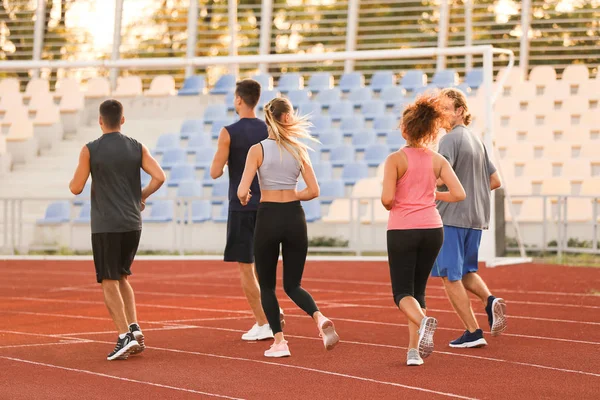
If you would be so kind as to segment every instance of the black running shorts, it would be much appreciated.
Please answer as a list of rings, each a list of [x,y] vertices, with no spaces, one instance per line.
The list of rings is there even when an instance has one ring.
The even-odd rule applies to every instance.
[[[96,233],[92,234],[92,241],[93,257],[95,266],[97,282],[101,283],[104,279],[115,280],[121,279],[122,275],[131,275],[130,268],[136,254],[140,240],[141,235],[141,231],[132,231],[128,232]]]
[[[257,211],[232,211],[230,210],[228,214],[227,229],[227,241],[224,253],[224,261],[229,262],[249,263],[254,263],[254,235]]]

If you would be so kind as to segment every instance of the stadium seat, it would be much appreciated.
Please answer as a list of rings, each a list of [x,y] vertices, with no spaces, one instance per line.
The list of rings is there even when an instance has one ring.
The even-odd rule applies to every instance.
[[[365,119],[363,115],[353,114],[354,115],[344,116],[341,120],[340,126],[339,128],[344,136],[350,136],[354,133],[359,132],[365,129]]]
[[[345,185],[353,185],[360,179],[367,178],[369,173],[368,172],[368,165],[364,162],[351,162],[344,165],[342,172],[341,178]]]
[[[359,204],[355,201],[345,198],[340,199],[335,199],[330,206],[327,214],[322,218],[323,222],[330,223],[349,223],[351,220],[351,213],[354,220],[359,214]]]
[[[58,201],[52,203],[47,206],[45,213],[44,218],[38,219],[37,224],[42,225],[47,225],[60,224],[69,222],[70,218],[70,203],[67,201]]]
[[[405,95],[405,91],[402,87],[396,86],[389,86],[382,90],[379,98],[385,103],[386,107],[394,107],[398,105],[403,104],[407,101],[404,97]]]
[[[228,112],[234,112],[235,110],[234,99],[235,101],[235,92],[228,92],[225,96],[225,103]]]
[[[159,75],[154,78],[151,83],[149,89],[145,91],[144,95],[147,96],[153,97],[170,96],[176,94],[175,87],[175,81],[172,75]]]
[[[331,73],[325,72],[317,72],[319,73],[314,73],[310,76],[308,84],[308,88],[311,92],[316,93],[327,89],[331,89],[333,87],[334,81],[333,77]]]
[[[170,175],[168,179],[167,178],[167,183],[169,187],[178,187],[180,183],[186,181],[195,180],[195,170],[194,166],[186,164],[176,165],[171,168]]]
[[[216,149],[212,147],[202,147],[195,150],[195,168],[200,169],[209,169],[211,165],[213,159],[216,152]]]
[[[375,131],[367,130],[356,132],[352,134],[352,144],[355,148],[355,150],[359,151],[363,151],[369,146],[373,144],[378,140],[374,132]]]
[[[343,117],[353,115],[354,113],[354,109],[353,105],[350,101],[346,100],[342,100],[342,101],[331,104],[328,115],[331,117],[332,121],[340,121]]]
[[[323,108],[330,108],[332,104],[341,100],[341,92],[339,88],[334,88],[330,89],[326,89],[319,92],[316,96],[316,100],[321,104]]]
[[[398,120],[396,116],[392,114],[387,114],[378,117],[374,119],[373,125],[373,129],[377,135],[383,136],[387,136],[387,134],[391,131],[399,129],[399,124]]]
[[[211,196],[213,204],[221,204],[226,201],[227,201],[229,189],[229,179],[225,173],[222,177],[214,181],[211,190]]]
[[[464,81],[470,88],[477,90],[481,85],[482,87],[484,77],[483,70],[482,68],[474,68],[466,73]]]
[[[56,97],[61,97],[65,95],[71,94],[73,93],[82,94],[79,82],[73,78],[61,78],[56,81],[55,93],[54,93]]]
[[[214,86],[209,92],[212,95],[224,95],[235,90],[236,84],[236,79],[235,75],[231,74],[225,74],[220,76]]]
[[[314,125],[311,129],[312,133],[317,136],[332,129],[332,124],[331,117],[327,115],[315,115],[311,117],[311,123]]]
[[[423,94],[432,94],[438,91],[439,90],[437,86],[433,85],[429,85],[427,86],[419,87],[414,89],[411,93],[413,97],[417,97]]]
[[[79,205],[83,205],[85,202],[89,201],[91,194],[91,182],[87,182],[84,187],[82,192],[78,195],[76,195],[74,201],[73,199],[73,204],[79,206]]]
[[[3,78],[0,82],[0,93],[2,93],[3,97],[9,95],[19,94],[20,96],[20,83],[18,79],[14,78]]]
[[[214,120],[211,126],[210,134],[212,139],[217,139],[219,136],[221,129],[235,122],[234,118],[229,118],[227,117],[222,119]]]
[[[311,92],[307,89],[294,89],[294,90],[287,91],[286,96],[290,101],[295,108],[301,103],[309,102],[311,100],[310,98]]]
[[[335,179],[331,179],[325,180],[319,180],[320,192],[320,197],[322,204],[329,204],[333,202],[337,198],[343,198],[345,195],[345,186],[343,181],[339,179]]]
[[[319,162],[321,163],[316,163],[312,165],[316,177],[319,182],[333,179],[333,169],[331,163],[324,161]]]
[[[190,119],[184,121],[181,126],[180,131],[180,139],[188,139],[192,134],[196,133],[200,133],[204,132],[204,124],[205,126],[204,120],[200,119]]]
[[[203,185],[201,181],[193,180],[182,182],[177,189],[176,194],[177,197],[203,197],[204,190]]]
[[[282,93],[286,93],[291,90],[298,90],[304,88],[304,80],[302,76],[298,73],[285,73],[280,76],[277,87],[277,90]]]
[[[375,99],[366,102],[362,104],[361,112],[367,121],[373,120],[376,118],[385,114],[385,103],[381,100]]]
[[[222,120],[226,118],[228,113],[227,110],[227,106],[224,104],[208,104],[205,109],[203,116],[204,116],[204,123],[208,124],[212,123],[217,120]]]
[[[372,100],[373,97],[371,88],[367,87],[359,87],[350,91],[349,96],[348,94],[348,99],[354,106],[359,108],[362,107],[365,102]]]
[[[531,72],[530,72],[528,80],[531,82],[536,83],[547,85],[552,82],[556,81],[556,73],[555,69],[551,66],[547,65],[539,65],[532,68]]]
[[[419,70],[408,70],[405,74],[401,80],[400,86],[404,88],[406,91],[411,92],[424,87],[427,85],[427,76],[423,71]]]
[[[204,75],[193,75],[186,78],[181,89],[177,92],[179,96],[192,96],[197,95],[204,94],[206,90],[206,83]]]
[[[26,163],[33,159],[37,156],[39,146],[34,134],[33,124],[28,119],[17,119],[12,122],[8,130],[8,135],[4,136],[6,143],[6,149],[9,154],[10,152],[13,163],[18,164]]]
[[[185,149],[177,147],[165,149],[161,162],[161,167],[166,170],[173,168],[174,166],[187,163],[187,153]]]
[[[302,202],[302,206],[304,210],[306,222],[309,223],[315,222],[320,220],[322,216],[321,211],[321,204],[318,198],[313,200],[307,201]]]
[[[322,108],[321,103],[313,101],[307,101],[309,102],[304,102],[297,104],[298,113],[302,116],[308,116],[312,119],[312,116],[317,116],[321,114]]]
[[[389,211],[384,208],[380,202],[374,201],[369,208],[367,213],[360,218],[361,224],[380,224],[387,223],[389,218]]]
[[[432,79],[431,84],[441,89],[446,88],[453,87],[457,85],[459,81],[459,79],[457,71],[453,69],[449,69],[447,70],[440,70],[435,73]]]
[[[340,131],[334,130],[329,130],[329,131],[319,134],[319,140],[321,144],[321,151],[329,151],[333,148],[343,144],[343,137]]]
[[[396,78],[395,74],[391,71],[377,71],[372,75],[369,87],[370,87],[372,91],[377,93],[381,92],[385,88],[391,86],[396,86]]]
[[[153,205],[155,201],[167,199],[169,197],[169,193],[168,189],[166,185],[162,185],[157,191],[150,196],[146,202],[146,205]]]
[[[259,111],[264,109],[264,105],[266,104],[274,98],[279,97],[280,97],[280,92],[277,90],[266,90],[261,92],[261,95],[258,104]]]
[[[96,77],[88,80],[87,85],[87,90],[85,93],[85,98],[104,98],[109,96],[111,92],[110,85],[109,81],[103,77]]]
[[[153,202],[151,207],[149,216],[143,219],[145,223],[167,223],[172,221],[174,216],[174,200],[157,200]]]
[[[147,185],[150,181],[151,180],[151,176],[148,174],[142,169],[141,168],[140,173],[141,183],[142,187]]]
[[[190,154],[196,154],[201,151],[205,149],[212,149],[212,143],[210,135],[204,132],[198,133],[189,133],[189,139],[187,143],[187,152]]]
[[[115,97],[132,97],[141,96],[143,92],[142,80],[141,80],[140,76],[129,76],[127,77],[119,77],[117,80],[117,86],[115,90],[112,94]]]
[[[78,216],[74,219],[73,220],[74,223],[79,224],[89,224],[91,221],[91,206],[90,202],[86,202],[81,205],[81,208]]]
[[[365,148],[364,161],[370,167],[377,167],[381,163],[385,161],[390,152],[388,145],[380,143],[373,143]]]
[[[153,154],[159,155],[165,152],[165,150],[179,147],[180,138],[178,134],[164,134],[160,135],[157,141]]]
[[[561,81],[571,83],[578,83],[587,82],[589,79],[589,69],[587,65],[581,64],[571,64],[566,67],[563,71]]]
[[[32,78],[27,84],[25,92],[23,97],[26,99],[29,99],[39,94],[49,93],[50,92],[48,80],[41,78]]]
[[[258,74],[253,76],[252,79],[258,82],[261,86],[261,92],[263,92],[269,90],[269,91],[273,89],[273,79],[271,75],[269,74],[263,73],[265,74]]]
[[[357,72],[352,72],[348,73],[344,73],[341,77],[338,86],[343,93],[348,93],[355,89],[360,88],[364,86],[364,77],[361,73]]]
[[[219,214],[212,220],[217,223],[226,223],[228,219],[229,202],[224,202],[221,208]]]
[[[191,204],[192,223],[202,223],[211,220],[212,216],[212,208],[211,204],[209,200],[194,200]]]
[[[386,139],[386,143],[388,147],[391,152],[396,151],[401,148],[406,144],[406,142],[402,135],[400,131],[394,131],[389,134],[388,134]]]
[[[475,93],[468,84],[463,82],[455,86],[455,88],[459,90],[465,94],[466,96],[470,96]]]
[[[360,202],[364,204],[369,204],[373,203],[373,200],[376,199],[375,203],[380,204],[379,198],[382,191],[382,182],[376,177],[371,178],[366,178],[358,180],[352,189],[351,193],[351,197],[361,199]]]
[[[343,144],[331,149],[330,160],[331,164],[335,167],[340,167],[355,161],[354,149],[351,145]]]

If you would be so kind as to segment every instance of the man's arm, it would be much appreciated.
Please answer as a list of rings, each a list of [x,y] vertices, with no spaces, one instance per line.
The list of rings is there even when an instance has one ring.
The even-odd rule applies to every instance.
[[[210,175],[212,179],[216,179],[222,176],[229,157],[230,143],[230,136],[228,132],[225,128],[222,128],[219,134],[217,146],[217,150],[211,165],[210,171]]]
[[[145,172],[151,176],[151,179],[147,186],[142,190],[142,209],[144,208],[146,199],[160,188],[166,180],[166,176],[163,170],[160,166],[156,159],[153,157],[148,149],[145,145],[142,145],[142,168]]]
[[[89,150],[87,146],[83,146],[79,156],[79,162],[72,179],[69,184],[69,188],[72,193],[76,195],[80,194],[83,190],[90,174],[90,155]]]
[[[499,175],[498,172],[495,172],[491,174],[490,179],[490,188],[492,191],[501,187],[502,183]]]

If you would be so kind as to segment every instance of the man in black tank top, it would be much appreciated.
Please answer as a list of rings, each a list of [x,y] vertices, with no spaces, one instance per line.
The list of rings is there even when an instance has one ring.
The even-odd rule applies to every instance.
[[[260,291],[254,268],[254,235],[256,215],[260,198],[260,188],[256,176],[250,187],[252,198],[246,207],[242,206],[237,196],[237,191],[245,166],[246,158],[250,148],[268,137],[267,127],[265,122],[256,117],[255,108],[260,98],[261,88],[259,83],[250,79],[237,82],[234,103],[236,111],[240,118],[237,122],[221,129],[218,140],[218,148],[211,166],[210,174],[213,179],[223,176],[225,165],[228,165],[229,183],[229,206],[227,226],[227,241],[224,253],[224,262],[237,262],[240,268],[242,287],[255,317],[256,323],[249,332],[243,335],[241,339],[250,341],[267,339],[273,337],[262,307],[260,299]]]
[[[144,208],[146,199],[162,186],[165,180],[165,175],[159,164],[151,155],[147,147],[134,139],[120,133],[121,126],[124,122],[122,103],[115,100],[107,100],[101,104],[99,122],[103,135],[99,138],[86,144],[80,152],[79,163],[69,187],[72,193],[76,195],[81,193],[91,173],[92,178],[91,201],[91,214],[92,246],[97,282],[101,283],[107,308],[117,328],[119,335],[115,349],[108,355],[107,360],[125,359],[131,354],[139,353],[145,349],[144,337],[137,321],[134,293],[126,277],[131,274],[130,267],[136,254],[141,234],[142,224],[141,212]],[[144,169],[152,178],[147,187],[141,189],[140,169]]]

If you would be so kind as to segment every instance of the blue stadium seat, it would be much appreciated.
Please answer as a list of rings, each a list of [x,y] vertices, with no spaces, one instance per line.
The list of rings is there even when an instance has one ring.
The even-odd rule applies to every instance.
[[[58,201],[52,203],[48,205],[46,209],[44,218],[38,219],[37,224],[47,225],[58,224],[69,222],[70,218],[70,205],[69,201]]]
[[[332,74],[327,72],[317,72],[319,73],[314,73],[310,76],[308,84],[308,89],[314,93],[317,93],[324,90],[332,88],[334,80]]]
[[[198,148],[195,152],[195,168],[200,169],[209,169],[211,165],[213,159],[216,152],[216,148],[209,146]]]
[[[391,86],[396,86],[396,77],[392,71],[377,71],[372,75],[370,84],[369,86],[373,92],[377,92],[377,93],[381,91],[385,88]]]
[[[318,136],[322,133],[326,132],[332,129],[332,124],[331,117],[327,115],[315,115],[311,117],[311,122],[313,126],[310,131],[315,135]]]
[[[190,134],[189,139],[187,143],[187,152],[190,154],[194,154],[204,148],[208,147],[212,147],[212,142],[210,137],[207,133],[201,132],[203,133],[196,133]]]
[[[228,218],[228,212],[229,202],[224,202],[220,210],[219,215],[214,218],[214,222],[219,223],[226,223]]]
[[[180,183],[179,187],[177,188],[176,197],[203,197],[203,186],[201,181],[193,180],[185,181]]]
[[[364,160],[369,167],[377,167],[380,163],[384,161],[390,152],[388,146],[385,144],[379,143],[375,143],[366,147],[365,151]]]
[[[333,88],[331,89],[327,89],[320,91],[316,97],[316,100],[325,108],[330,108],[332,104],[341,100],[341,92],[339,88]]]
[[[212,216],[212,208],[211,204],[209,200],[194,200],[191,205],[192,223],[202,223],[211,220]]]
[[[188,139],[191,133],[200,133],[204,132],[204,120],[200,119],[190,119],[184,121],[181,126],[180,131],[180,139]]]
[[[380,95],[380,99],[385,103],[386,107],[394,107],[407,101],[404,97],[405,95],[405,91],[402,87],[396,86],[391,86],[383,89]]]
[[[331,163],[326,161],[322,161],[319,163],[313,164],[313,168],[316,177],[319,182],[326,180],[331,180],[333,177],[333,169]]]
[[[352,134],[352,144],[355,148],[355,150],[360,151],[364,151],[366,147],[377,142],[377,137],[373,131],[367,130],[363,130]]]
[[[167,223],[173,221],[174,211],[174,200],[157,200],[153,202],[151,207],[149,217],[144,218],[144,222],[155,223]]]
[[[226,174],[222,176],[222,177],[214,181],[211,191],[212,203],[215,204],[221,204],[225,201],[227,201],[229,189],[229,180]]]
[[[399,131],[398,131],[393,134],[388,135],[386,139],[386,143],[390,151],[395,151],[403,147],[406,143],[405,139],[402,136],[401,132]]]
[[[346,100],[341,101],[336,103],[331,104],[329,111],[329,115],[333,121],[341,121],[342,117],[349,116],[354,114],[354,109],[353,105],[350,101]]]
[[[146,202],[146,205],[151,205],[157,200],[165,199],[169,197],[168,189],[166,185],[162,185],[157,191],[150,196]]]
[[[458,82],[458,73],[453,69],[449,69],[447,70],[441,70],[436,72],[433,77],[431,84],[441,89],[444,88],[457,86]]]
[[[331,149],[330,158],[330,162],[334,167],[338,167],[343,166],[349,163],[353,163],[355,158],[355,153],[354,149],[351,145],[343,144]]]
[[[236,121],[232,118],[226,117],[222,119],[215,119],[212,124],[211,126],[210,135],[212,139],[218,139],[221,129],[235,122]]]
[[[258,106],[259,110],[263,110],[264,109],[264,105],[266,104],[274,98],[279,97],[281,93],[277,90],[266,90],[261,92],[261,95],[257,106]]]
[[[330,179],[328,180],[319,180],[320,192],[320,197],[322,204],[329,204],[336,198],[344,198],[345,194],[344,182],[339,179]]]
[[[167,170],[173,168],[174,166],[187,163],[187,153],[185,149],[179,148],[171,148],[166,150],[165,150],[160,164],[163,169]]]
[[[340,125],[340,129],[343,135],[347,136],[351,136],[354,132],[362,131],[365,127],[365,118],[361,115],[355,114],[353,115],[347,116],[342,119]]]
[[[427,86],[427,76],[423,71],[419,70],[407,70],[401,81],[401,85],[406,91],[411,92],[423,87]]]
[[[412,92],[412,96],[414,97],[418,97],[419,95],[426,94],[432,94],[439,90],[437,86],[433,85],[430,85],[418,88],[417,88]]]
[[[164,134],[159,136],[157,140],[156,146],[153,152],[155,154],[162,154],[165,150],[179,147],[180,138],[180,134]]]
[[[483,69],[479,68],[475,68],[467,72],[464,81],[469,87],[476,90],[477,89],[483,84],[484,75],[483,73]]]
[[[364,117],[366,121],[373,120],[376,118],[385,114],[385,109],[386,107],[383,101],[378,99],[374,99],[366,102],[362,104],[361,112]]]
[[[356,107],[362,107],[365,101],[369,101],[373,98],[372,94],[372,90],[368,87],[359,87],[351,90],[348,96],[348,100]]]
[[[310,91],[307,89],[298,89],[294,90],[290,90],[286,95],[286,96],[294,106],[296,108],[298,104],[311,101],[310,100]]]
[[[169,187],[177,187],[182,182],[186,181],[195,180],[195,170],[194,166],[186,164],[178,165],[172,167],[170,174],[169,179],[167,179],[167,183]]]
[[[321,205],[319,199],[315,199],[306,202],[302,202],[302,206],[305,214],[306,222],[311,223],[320,220],[322,216],[321,211]]]
[[[277,87],[277,90],[282,93],[286,93],[291,90],[296,90],[304,88],[304,81],[302,76],[298,73],[285,73],[280,76]]]
[[[368,165],[364,162],[352,162],[344,165],[342,172],[341,178],[345,185],[354,185],[359,179],[367,178],[369,174],[368,169]]]
[[[226,94],[235,90],[236,84],[236,79],[235,75],[231,74],[225,74],[220,76],[215,84],[215,86],[210,90],[210,94],[215,95],[222,95]]]
[[[261,86],[261,92],[267,91],[268,90],[272,90],[273,86],[273,79],[271,75],[269,74],[263,73],[265,74],[258,74],[253,76],[252,79],[258,82]]]
[[[212,123],[216,120],[221,120],[227,118],[227,106],[224,104],[210,104],[206,106],[204,113],[204,123]]]
[[[338,131],[330,130],[319,135],[319,140],[321,143],[321,147],[320,145],[322,151],[328,151],[337,146],[343,144],[343,138],[342,134]]]
[[[338,85],[342,92],[346,93],[350,92],[354,89],[364,87],[364,78],[362,74],[358,72],[351,72],[349,73],[344,73],[341,77]]]
[[[78,217],[76,217],[73,221],[74,223],[81,224],[89,224],[91,220],[91,206],[90,202],[86,202],[82,204]]]
[[[386,136],[390,131],[397,130],[399,127],[397,116],[393,114],[386,114],[375,118],[373,125],[373,129],[377,135],[382,136]]]
[[[79,206],[79,205],[83,205],[86,201],[89,201],[91,194],[91,182],[87,182],[84,187],[82,192],[78,195],[76,195],[75,200],[74,198],[73,204]],[[143,170],[140,172],[145,173]]]
[[[308,154],[312,164],[317,164],[322,162],[321,149],[322,146],[320,144],[316,149],[314,145],[308,145],[314,150],[308,150]]]
[[[235,92],[228,92],[225,96],[225,103],[228,112],[234,112],[235,110],[234,99],[235,101]]]
[[[147,174],[142,168],[140,172],[141,182],[142,186],[146,186],[150,181],[151,180],[151,176],[148,174]]]
[[[305,116],[305,115],[310,117],[320,115],[322,110],[322,106],[319,102],[311,101],[306,101],[308,102],[304,102],[297,104],[297,108],[300,115]]]
[[[393,115],[400,120],[406,107],[406,106],[410,104],[410,102],[408,99],[406,102],[399,104],[394,107],[392,111],[392,115]]]
[[[468,84],[463,82],[455,87],[461,91],[467,96],[470,96],[474,94],[475,92]]]
[[[201,75],[193,75],[187,78],[186,78],[181,89],[177,92],[179,96],[195,95],[199,95],[205,92],[206,87],[205,76]]]

